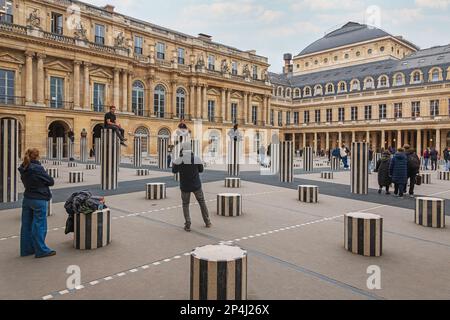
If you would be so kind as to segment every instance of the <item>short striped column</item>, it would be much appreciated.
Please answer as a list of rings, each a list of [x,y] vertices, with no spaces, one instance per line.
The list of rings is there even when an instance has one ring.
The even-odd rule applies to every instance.
[[[68,162],[68,167],[70,168],[74,168],[78,166],[79,165],[75,162],[72,161]]]
[[[141,137],[134,137],[134,147],[133,164],[135,168],[139,168],[142,167],[142,141]]]
[[[84,181],[84,173],[80,171],[72,171],[74,172],[69,172],[69,183],[80,183]]]
[[[438,171],[438,176],[439,180],[444,181],[450,181],[450,171],[440,171],[439,173]]]
[[[230,178],[225,178],[225,188],[240,188],[241,186],[241,180],[240,178],[232,177]]]
[[[228,169],[228,176],[233,177],[238,177],[240,174],[240,156],[241,141],[234,141],[234,139],[229,140],[228,157],[228,163],[227,161]]]
[[[71,160],[69,159],[74,159],[74,149],[75,147],[73,142],[69,139],[68,140],[68,159]]]
[[[62,161],[56,160],[55,160],[51,163],[53,163],[53,166],[61,166],[62,165]]]
[[[420,170],[426,170],[425,165],[425,158],[421,157],[420,160],[420,164],[421,162],[420,166]],[[428,166],[430,167],[430,160]]]
[[[382,254],[383,218],[377,215],[365,213],[349,213],[345,215],[344,222],[344,245],[345,249],[355,254],[370,257],[380,257]]]
[[[149,174],[149,170],[147,169],[138,169],[136,170],[137,176],[148,176]]]
[[[41,164],[49,164],[50,163],[49,160],[45,159],[41,159],[43,160],[40,160]]]
[[[95,163],[97,164],[101,164],[101,157],[102,153],[101,151],[102,149],[101,138],[95,138]]]
[[[59,169],[57,168],[47,168],[46,171],[49,176],[55,179],[59,177]]]
[[[167,138],[163,138],[159,137],[158,140],[158,168],[161,169],[166,170],[168,167],[168,147],[169,139]]]
[[[104,209],[88,214],[75,214],[74,229],[74,248],[80,250],[91,250],[105,247],[111,243],[111,225],[112,219],[110,209]]]
[[[313,149],[312,147],[305,147],[303,150],[303,167],[304,171],[309,172],[313,171],[314,168]]]
[[[117,157],[118,153],[117,148],[118,146],[117,142],[118,138],[116,132],[111,129],[102,129],[101,133],[102,137],[102,149],[101,180],[102,190],[116,190],[118,187],[118,161]]]
[[[80,142],[80,160],[82,163],[86,163],[88,159],[88,152],[87,141],[87,137],[81,137]]]
[[[55,155],[56,156],[53,151],[54,151],[53,146],[53,137],[48,137],[47,142],[47,158],[50,159],[55,159]]]
[[[164,183],[148,183],[146,186],[146,199],[149,200],[159,200],[166,199],[166,184]]]
[[[332,157],[331,160],[331,170],[334,171],[339,171],[341,168],[341,163],[340,158],[336,157]]]
[[[97,169],[97,165],[95,164],[86,164],[86,170],[95,170]]]
[[[48,202],[47,200],[47,217],[53,216],[53,205],[52,200],[51,198]]]
[[[217,195],[217,215],[222,216],[233,217],[242,215],[242,198],[240,194],[234,193],[225,193]]]
[[[285,183],[289,183],[293,181],[294,165],[293,166],[294,154],[294,143],[291,141],[285,141],[280,143],[280,181]]]
[[[422,177],[422,184],[431,184],[432,174],[430,173],[422,173],[424,172],[418,174]]]
[[[57,137],[56,140],[56,159],[60,161],[63,160],[63,156],[64,138],[62,137]]]
[[[0,203],[18,202],[18,190],[17,186],[18,178],[18,173],[17,169],[18,167],[19,147],[18,143],[19,138],[18,121],[15,119],[2,118],[0,124],[0,163],[1,167],[0,174]]]
[[[222,245],[210,245],[198,248],[191,252],[190,273],[190,300],[198,301],[211,300],[218,300],[222,301],[231,300],[236,300],[238,301],[247,300],[247,252],[236,246]]]
[[[274,144],[272,144],[271,147],[270,154],[271,166],[270,170],[272,175],[275,175],[279,173],[280,167],[280,144],[278,143]]]
[[[330,180],[334,179],[334,173],[332,172],[324,171],[326,172],[321,172],[321,178],[323,179]]]
[[[368,194],[368,190],[369,188],[368,184],[369,178],[368,162],[369,150],[369,144],[364,142],[352,142],[351,163],[351,194],[357,194],[364,195]]]
[[[300,202],[307,203],[318,203],[319,188],[318,186],[308,185],[299,185],[298,188],[298,198]]]
[[[426,197],[416,197],[415,219],[415,223],[422,226],[426,227],[439,228],[445,228],[445,200],[436,198]]]

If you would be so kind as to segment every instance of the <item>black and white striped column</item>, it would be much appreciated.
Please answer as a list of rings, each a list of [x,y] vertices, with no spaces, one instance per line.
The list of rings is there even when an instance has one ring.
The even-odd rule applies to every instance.
[[[375,167],[380,159],[382,158],[382,154],[380,153],[374,153],[373,156],[373,166]]]
[[[59,169],[57,168],[47,168],[46,171],[49,176],[55,179],[59,177]]]
[[[158,168],[164,170],[168,169],[168,149],[169,139],[160,137],[158,139]]]
[[[97,164],[101,164],[101,160],[102,150],[101,138],[95,138],[95,163]]]
[[[436,198],[426,197],[416,197],[415,219],[415,223],[426,227],[439,228],[445,228],[445,200]]]
[[[88,159],[88,150],[87,141],[87,137],[81,137],[80,142],[80,160],[82,163],[86,163]]]
[[[117,135],[115,131],[111,129],[102,129],[101,133],[102,135],[102,149],[101,180],[102,190],[116,190],[118,187],[118,161],[117,157],[118,153],[117,149],[118,145],[117,141],[118,139]]]
[[[351,159],[351,193],[364,195],[368,194],[369,185],[368,187],[369,175],[368,165],[369,161],[368,159],[369,155],[369,144],[364,142],[352,142]]]
[[[84,173],[80,171],[72,171],[74,172],[69,172],[69,183],[80,183],[84,181]]]
[[[54,151],[53,146],[53,137],[48,137],[47,142],[47,157],[49,160],[54,159],[55,159],[55,155],[56,156],[53,151]]]
[[[60,166],[64,163],[61,162],[63,161],[55,160],[51,163],[53,163],[53,166]]]
[[[19,138],[18,121],[15,119],[10,119],[2,118],[0,124],[0,163],[1,167],[0,174],[0,203],[9,203],[18,201],[18,191],[17,187],[18,175],[18,159],[19,155],[18,142]]]
[[[321,178],[323,179],[330,180],[334,179],[334,173],[332,172],[324,171],[326,172],[321,172]]]
[[[166,184],[164,183],[148,183],[146,186],[146,199],[149,200],[159,200],[166,199]]]
[[[52,200],[51,198],[48,202],[47,200],[47,217],[53,216],[53,205]]]
[[[293,181],[294,169],[294,143],[291,141],[285,141],[280,143],[280,181],[282,182],[289,183]]]
[[[336,157],[332,157],[331,160],[331,170],[334,171],[339,171],[341,166],[341,162],[340,158]]]
[[[233,217],[242,215],[242,198],[240,194],[232,193],[225,193],[217,195],[217,214],[221,216]]]
[[[422,184],[431,184],[432,174],[430,173],[422,173],[424,172],[418,174],[422,177]]]
[[[86,164],[86,170],[95,170],[97,169],[97,165],[95,164]]]
[[[137,169],[136,172],[137,176],[148,176],[149,174],[149,170],[147,169]]]
[[[313,148],[311,147],[305,147],[303,150],[303,167],[304,171],[309,172],[313,171],[314,167],[314,161],[313,152]]]
[[[142,167],[142,141],[141,137],[134,137],[134,147],[133,164],[135,168],[139,168]]]
[[[344,243],[345,249],[355,254],[370,257],[380,257],[382,254],[383,218],[377,215],[365,213],[350,213],[345,215],[344,222]]]
[[[74,220],[74,247],[79,250],[91,250],[105,247],[111,243],[111,225],[112,219],[110,209],[106,209],[87,214],[75,214]]]
[[[210,245],[198,248],[191,253],[190,272],[190,300],[200,301],[209,300],[219,300],[223,301],[230,300],[236,300],[238,301],[247,300],[247,252],[236,246],[222,245]]]
[[[75,147],[73,142],[69,139],[68,140],[68,158],[70,162],[70,159],[74,159],[74,149]]]
[[[62,137],[57,137],[56,140],[56,160],[60,161],[63,160],[63,156],[64,138]]]
[[[200,141],[195,139],[191,139],[191,147],[192,151],[196,157],[202,158],[202,154],[201,150]]]
[[[238,177],[240,174],[240,158],[241,146],[242,142],[240,141],[234,141],[234,139],[230,139],[229,143],[228,154],[228,176],[234,177]]]
[[[271,146],[270,154],[271,166],[270,171],[271,169],[271,174],[274,175],[278,174],[280,169],[280,144],[278,143],[272,143]]]
[[[70,168],[74,168],[78,166],[79,165],[75,162],[72,161],[68,162],[68,167]]]
[[[299,185],[298,188],[298,198],[300,202],[307,203],[318,203],[319,190],[319,186],[307,185]]]
[[[439,173],[438,171],[438,176],[439,180],[444,181],[450,181],[450,171],[440,171]]]
[[[225,178],[225,188],[240,188],[241,186],[241,179],[239,178],[232,177],[230,178]]]

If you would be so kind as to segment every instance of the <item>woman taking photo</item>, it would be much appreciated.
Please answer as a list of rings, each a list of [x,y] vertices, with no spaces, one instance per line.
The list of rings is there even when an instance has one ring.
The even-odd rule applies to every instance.
[[[33,255],[37,258],[41,258],[53,256],[57,253],[48,248],[45,243],[47,231],[47,203],[52,197],[49,187],[54,185],[54,179],[49,176],[39,161],[39,151],[36,149],[30,149],[26,151],[23,163],[19,169],[25,189],[22,207],[22,215],[21,238],[20,249],[22,257]]]

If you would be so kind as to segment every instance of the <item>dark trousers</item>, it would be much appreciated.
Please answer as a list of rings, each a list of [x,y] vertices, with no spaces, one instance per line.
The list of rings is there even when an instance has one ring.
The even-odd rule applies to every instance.
[[[401,184],[395,183],[394,194],[396,195],[403,196],[405,192],[405,186],[406,186],[405,184]]]
[[[194,195],[199,204],[202,216],[205,223],[205,224],[209,224],[210,222],[209,214],[208,210],[202,189],[199,190],[191,193],[195,194]],[[191,224],[190,209],[189,211],[190,205],[191,192],[186,192],[182,191],[181,193],[183,210],[185,221],[186,226],[190,226]]]
[[[121,141],[124,141],[124,137],[125,133],[124,129],[120,128],[116,126],[106,126],[106,129],[110,129],[114,130]]]
[[[430,170],[436,171],[438,168],[437,163],[437,159],[431,159],[431,165],[432,169]]]
[[[409,176],[408,178],[410,183],[409,192],[410,195],[414,195],[414,191],[416,182],[416,175],[412,176]],[[405,187],[405,192],[406,190],[406,185]]]
[[[386,186],[380,186],[379,189],[382,190],[383,188],[384,187],[386,188],[386,191],[388,194],[390,187],[389,185]]]

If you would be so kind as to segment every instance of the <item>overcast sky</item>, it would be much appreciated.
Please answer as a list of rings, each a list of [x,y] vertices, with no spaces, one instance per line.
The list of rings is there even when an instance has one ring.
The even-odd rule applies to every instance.
[[[281,71],[283,53],[291,53],[295,55],[312,42],[349,21],[364,22],[377,26],[394,35],[401,35],[421,48],[450,44],[450,0],[375,0],[371,1],[361,0],[158,0],[84,0],[86,2],[100,6],[108,4],[114,5],[117,11],[124,14],[195,36],[199,33],[205,33],[211,35],[215,41],[245,50],[255,49],[259,55],[267,56],[273,72]]]

